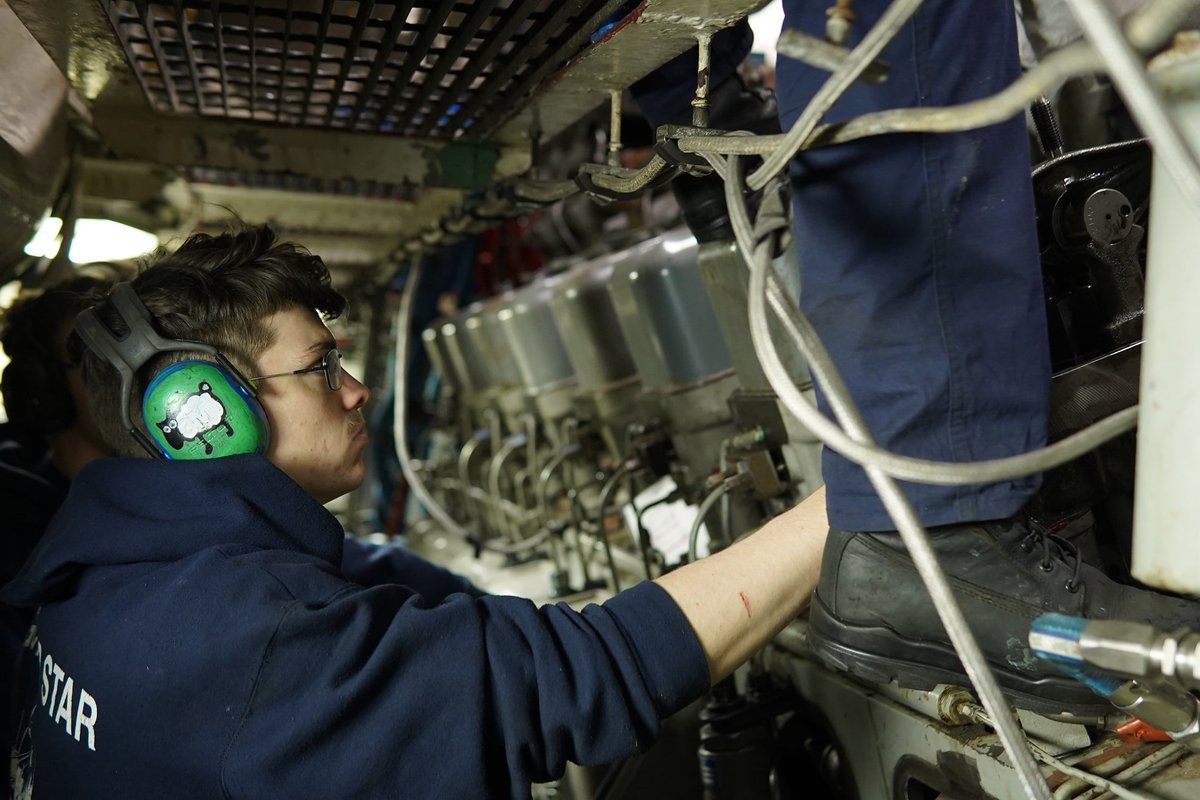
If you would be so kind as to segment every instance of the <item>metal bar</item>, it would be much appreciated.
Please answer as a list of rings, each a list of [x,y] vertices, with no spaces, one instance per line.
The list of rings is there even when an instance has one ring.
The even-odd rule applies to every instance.
[[[131,70],[142,90],[147,102],[153,105],[154,94],[146,82],[144,73],[137,65],[137,58],[133,50],[132,45],[127,36],[127,32],[121,23],[120,15],[113,2],[103,4],[111,25],[124,46]]]
[[[406,52],[402,68],[381,106],[381,118],[378,127],[386,121],[387,114],[392,111],[397,100],[412,78],[418,66],[425,56],[454,6],[454,0],[439,0],[436,7],[430,8],[420,27],[420,33],[411,50]]]
[[[373,91],[389,61],[397,40],[414,5],[413,0],[398,0],[393,7],[393,14],[389,21],[378,51],[375,63],[370,70],[348,122],[347,128],[356,128]],[[373,127],[377,130],[382,120],[382,114]]]
[[[345,85],[358,47],[374,6],[374,0],[360,0],[357,7],[358,11],[349,40],[345,43],[342,63],[331,96],[331,100],[325,114],[324,123],[328,127],[331,123],[336,109],[345,91]]]
[[[332,13],[333,0],[325,0],[322,10],[316,39],[313,45],[312,60],[301,106],[301,123],[307,123],[310,101],[317,76]]]
[[[258,89],[257,70],[255,17],[255,0],[248,0],[246,10],[248,22],[248,33],[249,88],[249,113],[252,120],[256,118],[257,98]]]
[[[277,122],[282,122],[284,114],[284,100],[287,88],[288,68],[292,26],[293,0],[287,0],[284,19],[282,47],[279,84],[277,92],[275,116]]]
[[[693,111],[692,123],[694,127],[701,128],[708,127],[710,106],[709,96],[710,70],[710,51],[712,39],[712,34],[708,32],[703,32],[698,35],[698,60],[697,81],[694,99],[691,104]]]
[[[449,44],[438,56],[433,68],[426,77],[411,105],[414,113],[419,113],[422,104],[427,101],[434,90],[440,87],[441,82],[452,66],[454,62],[470,42],[475,34],[497,5],[498,0],[483,0],[473,4],[471,13],[451,37]],[[431,109],[430,115],[424,118],[418,130],[429,130],[437,125],[440,116],[434,116]]]
[[[468,64],[456,77],[453,83],[445,92],[442,97],[432,109],[430,115],[417,129],[417,135],[428,135],[431,131],[432,123],[446,115],[450,107],[456,100],[470,85],[483,69],[490,65],[506,43],[510,41],[517,28],[528,18],[536,7],[538,0],[519,0],[518,3],[508,9],[501,26],[489,32],[487,43],[473,55]]]
[[[574,34],[554,50],[553,54],[545,54],[541,59],[541,63],[527,74],[514,89],[506,93],[494,106],[494,110],[478,127],[477,138],[489,139],[509,116],[517,110],[519,102],[527,97],[548,74],[562,66],[564,62],[578,53],[589,40],[602,22],[624,4],[621,0],[608,0],[583,25],[576,28]]]
[[[155,23],[151,16],[146,0],[135,0],[134,4],[138,11],[143,26],[146,31],[149,44],[154,54],[172,111],[179,112],[180,108],[178,97],[174,85],[174,80],[161,45]]]
[[[196,58],[191,42],[190,28],[182,0],[175,0],[175,5],[177,24],[188,62],[188,69],[196,95],[196,109],[199,114],[204,114],[205,109],[202,88],[199,78]]]
[[[220,18],[219,0],[211,0],[211,14],[215,45],[217,53],[221,87],[222,100],[225,116],[229,116],[230,111],[229,96],[229,86],[226,66],[223,35]]]
[[[620,167],[620,152],[622,148],[621,135],[621,109],[622,91],[618,89],[610,90],[610,124],[607,163],[611,166]]]

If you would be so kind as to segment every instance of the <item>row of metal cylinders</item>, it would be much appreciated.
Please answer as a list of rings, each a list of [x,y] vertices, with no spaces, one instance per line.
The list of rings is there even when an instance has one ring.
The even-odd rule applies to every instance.
[[[698,269],[698,245],[688,232],[680,231],[658,236],[632,248],[575,265],[567,271],[540,277],[524,286],[467,307],[454,316],[437,321],[422,333],[433,368],[442,376],[446,386],[475,411],[498,406],[506,419],[532,404],[550,430],[579,403],[598,402],[597,415],[621,414],[638,395],[672,394],[729,373],[734,365]],[[625,401],[605,403],[619,396]]]
[[[456,454],[445,453],[441,467],[425,462],[441,476],[440,484],[462,498],[468,521],[519,542],[532,522],[546,524],[544,497],[553,472],[578,461],[579,427],[586,424],[602,443],[601,453],[582,459],[592,477],[603,476],[580,501],[594,511],[602,485],[630,459],[638,432],[656,424],[670,441],[671,475],[692,503],[710,487],[705,480],[722,467],[727,446],[756,422],[738,418],[736,396],[752,396],[739,405],[753,416],[777,405],[751,346],[746,315],[746,269],[731,242],[698,244],[688,231],[672,231],[627,249],[583,262],[467,308],[428,327],[421,335],[433,367],[443,378],[443,394],[453,397],[454,419],[441,418],[442,426],[456,426]],[[819,448],[806,431],[791,429],[775,439],[791,443],[789,468],[798,490],[805,494],[819,484]],[[807,380],[806,370],[792,358],[798,383]]]

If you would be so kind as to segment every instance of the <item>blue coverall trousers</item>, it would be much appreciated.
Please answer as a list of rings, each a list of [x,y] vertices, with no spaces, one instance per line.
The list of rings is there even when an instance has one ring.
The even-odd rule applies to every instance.
[[[1031,182],[1028,136],[1022,116],[964,133],[886,135],[803,152],[791,164],[795,233],[801,268],[801,305],[825,343],[880,445],[898,453],[945,461],[971,461],[1014,455],[1045,444],[1049,399],[1049,354]],[[855,84],[824,119],[829,123],[888,108],[956,105],[995,94],[1020,75],[1012,0],[928,0],[882,54],[890,73],[881,85]],[[990,485],[961,487],[903,484],[925,525],[1003,518],[1017,512],[1040,486],[1039,476]],[[895,528],[861,468],[827,449],[822,457],[830,525],[843,530],[880,531]],[[652,124],[667,119],[666,109],[686,109],[694,83],[682,58],[634,89]],[[788,129],[829,73],[780,56],[776,88],[782,126]],[[785,26],[824,36],[826,0],[784,0]],[[713,62],[717,80],[744,56],[749,41],[732,33],[716,40]],[[886,9],[887,0],[857,0],[849,46],[853,47]],[[714,124],[736,127],[736,121],[714,120]],[[819,407],[830,413],[818,391]]]

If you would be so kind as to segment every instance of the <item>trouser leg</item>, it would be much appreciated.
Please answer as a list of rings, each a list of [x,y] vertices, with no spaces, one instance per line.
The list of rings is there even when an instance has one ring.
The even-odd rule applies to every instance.
[[[1017,454],[1044,445],[1049,393],[1048,347],[1031,186],[1028,142],[1022,117],[983,129],[939,135],[896,134],[801,153],[791,166],[796,237],[801,263],[801,305],[825,342],[880,445],[900,453],[945,461],[971,461]],[[929,0],[882,54],[891,71],[886,82],[872,87],[857,82],[830,113],[827,122],[887,108],[954,105],[994,94],[1018,76],[1015,22],[1010,0]],[[924,523],[938,525],[1008,516],[1018,510],[1039,487],[1040,476],[983,486],[954,487],[905,484]],[[886,530],[894,527],[861,468],[827,449],[823,461],[831,525],[844,530]],[[829,74],[781,56],[778,66],[777,87],[782,125],[788,128]],[[786,26],[822,36],[825,3],[785,0]],[[888,5],[882,0],[857,0],[852,47]]]

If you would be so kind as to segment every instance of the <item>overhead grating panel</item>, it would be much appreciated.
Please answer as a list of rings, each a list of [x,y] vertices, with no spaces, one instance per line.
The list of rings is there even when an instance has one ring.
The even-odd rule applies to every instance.
[[[101,0],[148,102],[157,111],[351,131],[390,133],[440,139],[485,132],[518,111],[544,75],[570,61],[624,2],[618,0],[244,0]]]
[[[194,166],[184,169],[184,174],[191,182],[250,188],[274,189],[284,191],[412,202],[420,196],[415,186],[399,185],[370,180],[361,180],[350,177],[338,179],[321,178],[289,172],[247,172],[219,168]]]

